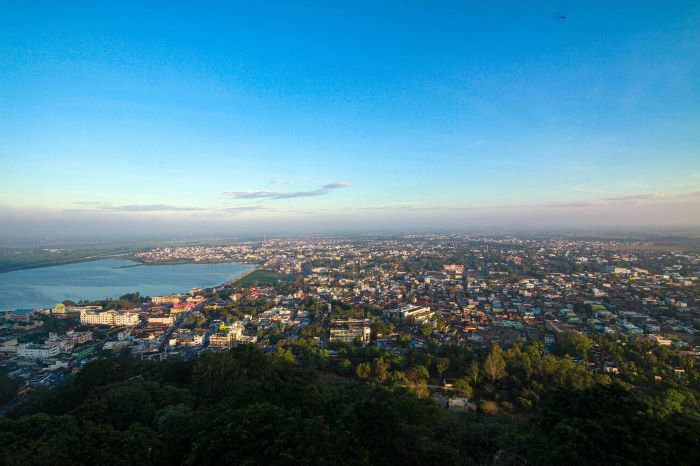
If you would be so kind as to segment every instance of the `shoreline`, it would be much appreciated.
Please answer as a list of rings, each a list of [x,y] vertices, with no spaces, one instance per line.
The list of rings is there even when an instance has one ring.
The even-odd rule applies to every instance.
[[[134,262],[138,262],[138,264],[129,265],[121,266],[116,266],[113,268],[125,268],[143,266],[155,266],[174,265],[203,264],[221,264],[234,263],[246,265],[257,265],[256,263],[244,260],[240,260],[234,259],[230,260],[210,261],[178,261],[156,262],[143,262],[137,259],[134,259],[130,257],[125,257],[125,259],[130,260]]]
[[[160,262],[156,263],[152,262],[144,262],[132,257],[128,254],[119,254],[117,255],[91,256],[78,259],[71,259],[47,263],[43,263],[21,266],[5,268],[0,270],[0,276],[5,273],[15,272],[24,270],[28,270],[58,266],[68,265],[86,262],[91,262],[106,259],[122,259],[139,263],[130,265],[118,266],[112,267],[116,269],[144,266],[176,265],[195,264],[211,264],[234,263],[249,265],[257,265],[253,262],[242,260],[206,261],[178,261]]]
[[[75,259],[70,259],[47,263],[41,263],[23,266],[11,267],[0,269],[0,275],[6,273],[43,268],[58,266],[69,265],[78,263],[89,262],[105,259],[114,258],[125,258],[128,254],[120,254],[116,255],[91,256]]]
[[[259,270],[264,266],[260,265],[255,265],[253,268],[232,280],[230,280],[219,285],[216,287],[229,285],[233,285],[235,284],[254,272]]]

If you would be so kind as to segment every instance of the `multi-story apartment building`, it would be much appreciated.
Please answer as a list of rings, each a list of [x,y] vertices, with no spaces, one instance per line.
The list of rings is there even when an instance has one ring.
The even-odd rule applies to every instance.
[[[32,359],[47,359],[54,356],[58,355],[60,353],[60,349],[58,346],[48,347],[42,345],[32,344],[24,344],[18,346],[17,351],[17,356],[21,358]]]
[[[151,297],[151,302],[154,304],[173,304],[178,303],[182,301],[182,296],[178,295],[174,295],[170,296],[155,296]]]
[[[49,339],[45,341],[44,346],[47,347],[53,347],[55,346],[59,348],[61,352],[69,352],[76,346],[87,342],[92,339],[92,332],[81,332],[69,331],[64,335],[59,336],[57,333],[49,333]]]
[[[232,346],[243,339],[243,332],[244,328],[243,324],[239,322],[235,322],[226,332],[218,332],[209,336],[209,345],[213,347],[225,348]]]
[[[148,324],[156,325],[160,325],[171,326],[176,322],[176,316],[171,314],[166,316],[162,315],[156,316],[148,316]]]
[[[364,344],[369,343],[371,334],[370,320],[366,319],[349,319],[347,320],[331,322],[331,327],[329,331],[329,340],[332,341],[352,342],[358,340]]]
[[[85,311],[81,311],[80,318],[81,323],[87,325],[99,325],[122,326],[132,326],[136,325],[140,322],[140,318],[138,312],[126,311],[116,311],[112,310],[106,311]]]

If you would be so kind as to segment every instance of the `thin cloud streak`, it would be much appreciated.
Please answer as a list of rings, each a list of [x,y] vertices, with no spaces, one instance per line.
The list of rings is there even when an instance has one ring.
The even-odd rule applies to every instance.
[[[107,203],[88,201],[80,201],[73,204],[85,206],[87,208],[79,209],[65,209],[71,212],[98,212],[102,211],[111,212],[130,212],[134,213],[143,212],[190,212],[203,211],[208,209],[197,207],[184,207],[165,204],[140,204],[118,205],[114,205]]]
[[[224,208],[220,210],[221,212],[233,214],[253,212],[262,211],[269,211],[268,207],[260,206],[241,206],[237,207]]]
[[[660,193],[645,193],[643,194],[631,195],[614,197],[603,199],[603,201],[621,201],[640,200],[661,199],[665,198],[665,195]]]
[[[224,192],[223,196],[234,199],[247,199],[270,200],[290,199],[294,198],[322,196],[328,194],[332,191],[350,186],[349,182],[337,182],[328,184],[316,189],[307,191],[285,192],[281,191],[259,190],[249,190]]]

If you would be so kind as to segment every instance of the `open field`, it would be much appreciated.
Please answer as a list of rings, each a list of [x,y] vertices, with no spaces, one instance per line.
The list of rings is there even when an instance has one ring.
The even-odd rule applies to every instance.
[[[630,251],[634,250],[641,251],[658,251],[681,252],[692,249],[692,247],[675,244],[663,244],[641,243],[634,243],[622,244],[616,243],[618,244],[610,244],[602,246],[604,249],[612,251]]]
[[[283,275],[267,270],[256,270],[236,281],[236,284],[243,286],[252,286],[256,281],[258,285],[267,285],[276,283],[279,280],[288,282],[292,282],[294,279],[294,275]]]

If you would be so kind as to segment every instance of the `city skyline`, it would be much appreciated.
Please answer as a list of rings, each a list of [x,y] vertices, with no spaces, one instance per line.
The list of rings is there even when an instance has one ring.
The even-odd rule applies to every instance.
[[[553,2],[536,5],[475,5],[444,1],[442,5],[357,2],[341,6],[277,2],[213,4],[211,8],[125,4],[113,6],[72,3],[2,6],[0,62],[0,205],[1,237],[142,233],[238,233],[513,228],[699,227],[700,221],[700,87],[696,84],[700,65],[700,7],[692,1],[663,5]]]

